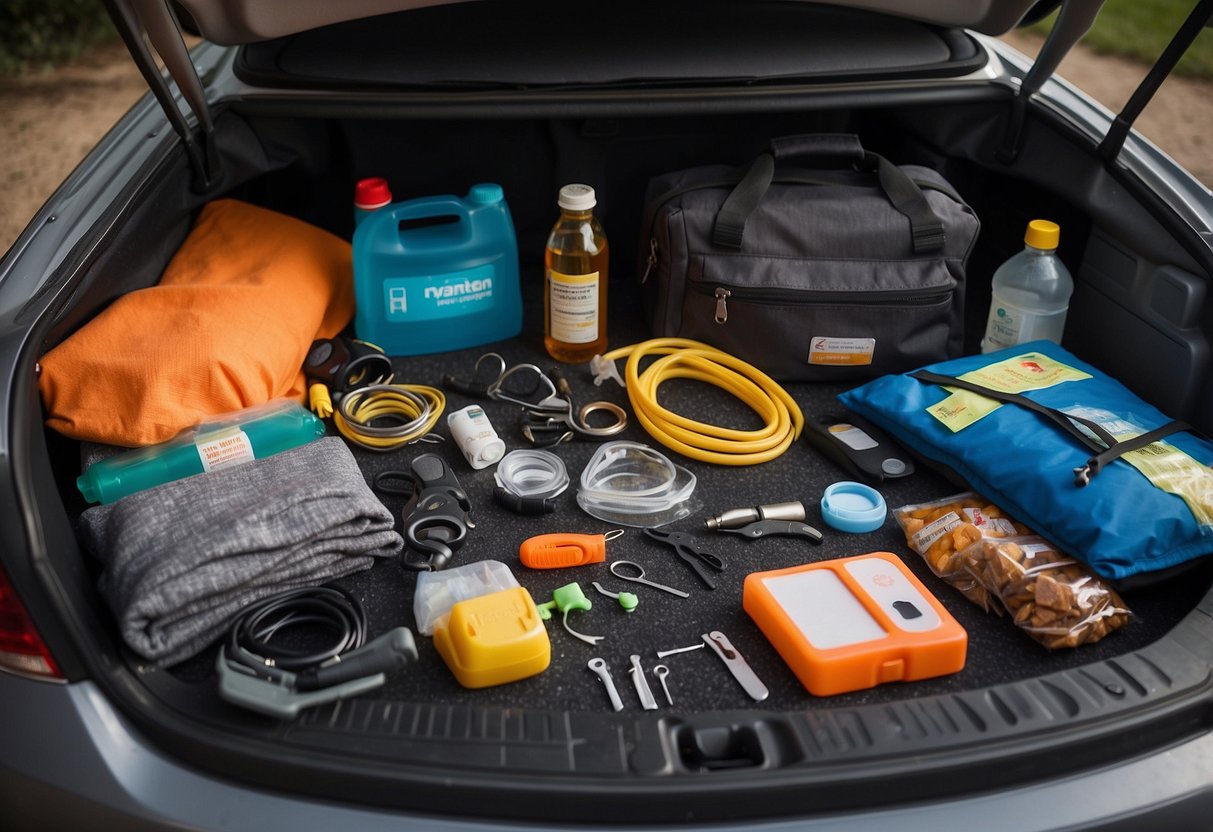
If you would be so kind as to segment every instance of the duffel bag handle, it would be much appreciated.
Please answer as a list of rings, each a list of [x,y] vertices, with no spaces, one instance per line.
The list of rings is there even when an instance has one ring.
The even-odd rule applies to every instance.
[[[915,255],[941,251],[945,241],[944,223],[930,206],[921,190],[902,170],[882,156],[863,150],[856,136],[843,134],[823,134],[789,137],[773,140],[772,149],[775,154],[765,153],[756,158],[740,181],[730,193],[718,211],[713,230],[713,243],[720,248],[740,251],[746,223],[769,188],[774,176],[776,158],[828,157],[853,161],[861,170],[876,171],[880,187],[894,208],[909,220],[912,246]]]
[[[777,161],[785,161],[793,158],[818,160],[833,159],[849,163],[863,162],[866,152],[856,134],[828,134],[822,133],[779,137],[771,140],[769,152]]]

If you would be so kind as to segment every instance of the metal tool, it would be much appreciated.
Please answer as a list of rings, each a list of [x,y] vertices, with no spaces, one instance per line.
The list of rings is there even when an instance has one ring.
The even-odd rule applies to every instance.
[[[645,579],[645,569],[635,562],[624,560],[619,560],[611,563],[609,569],[617,578],[645,585],[671,594],[681,598],[690,597],[687,592]],[[618,570],[620,566],[628,567],[636,570],[636,575],[621,574]]]
[[[822,540],[821,532],[803,522],[807,516],[805,506],[799,500],[744,508],[729,509],[704,521],[707,528],[715,531],[741,535],[750,539],[773,536],[786,536],[803,538],[819,544]]]
[[[667,681],[670,671],[666,665],[662,664],[654,666],[653,671],[661,683],[666,700],[668,705],[672,706],[674,704],[668,686]]]
[[[659,658],[664,658],[673,655],[701,649],[705,646],[702,642],[688,647],[677,648],[663,651],[657,651],[655,655]]]
[[[620,406],[608,401],[595,401],[587,403],[578,408],[570,386],[559,369],[553,368],[545,378],[553,385],[553,393],[534,405],[525,408],[527,421],[522,430],[523,437],[534,446],[541,447],[551,446],[578,436],[598,440],[606,439],[623,431],[627,424],[627,414]],[[596,427],[589,423],[589,415],[598,412],[609,413],[613,418],[613,422]]]
[[[619,405],[605,401],[593,401],[578,407],[568,382],[556,368],[547,374],[535,364],[507,365],[504,359],[496,353],[487,353],[478,358],[471,380],[448,375],[443,380],[444,386],[468,395],[482,396],[516,405],[523,409],[526,421],[522,429],[523,438],[536,447],[548,447],[577,437],[602,440],[621,432],[627,427],[627,413]],[[590,415],[599,412],[609,413],[614,419],[608,424],[596,426],[589,424]]]
[[[614,711],[618,712],[623,709],[623,704],[610,673],[605,660],[599,657],[595,657],[590,660],[587,665],[589,669],[598,675],[605,687],[610,701]]]
[[[769,691],[745,660],[723,633],[718,630],[702,634],[702,638],[707,645],[715,651],[735,678],[755,701],[764,701],[769,695]]]
[[[715,528],[719,532],[739,535],[752,539],[757,539],[763,537],[786,536],[806,539],[814,543],[821,543],[823,538],[822,533],[813,527],[803,522],[784,520],[760,520],[739,528]]]
[[[652,528],[647,528],[642,531],[648,538],[672,547],[679,558],[689,565],[708,589],[715,589],[716,585],[713,576],[705,566],[717,571],[723,570],[724,564],[720,559],[695,545],[694,539],[691,535],[681,532],[673,532]]]
[[[639,655],[634,654],[630,656],[631,667],[629,671],[633,678],[633,682],[642,705],[645,710],[657,710],[658,705],[646,679]]]
[[[707,519],[705,523],[708,529],[719,530],[740,528],[756,521],[767,520],[779,520],[804,521],[807,515],[804,505],[798,501],[785,502],[761,505],[749,508],[738,508],[726,510],[715,516]]]

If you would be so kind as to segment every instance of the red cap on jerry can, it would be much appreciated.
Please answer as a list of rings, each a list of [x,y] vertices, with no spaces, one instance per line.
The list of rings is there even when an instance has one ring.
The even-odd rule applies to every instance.
[[[356,184],[354,202],[356,208],[367,210],[374,210],[390,204],[392,196],[386,179],[378,177],[360,179]]]

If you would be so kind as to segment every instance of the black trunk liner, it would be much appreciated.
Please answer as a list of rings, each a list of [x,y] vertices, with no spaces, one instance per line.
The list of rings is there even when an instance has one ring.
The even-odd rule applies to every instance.
[[[611,713],[605,690],[586,664],[595,655],[606,659],[628,714],[643,714],[628,673],[629,655],[639,654],[647,670],[660,662],[668,665],[673,708],[666,706],[655,677],[649,676],[665,715],[755,709],[777,712],[890,703],[939,694],[952,694],[1040,676],[1131,653],[1163,637],[1201,600],[1213,576],[1209,565],[1124,596],[1135,616],[1130,625],[1091,646],[1050,652],[1016,628],[1008,618],[985,613],[938,579],[908,547],[891,514],[878,532],[855,535],[832,530],[821,520],[819,500],[828,484],[853,477],[815,451],[803,437],[778,459],[758,466],[732,468],[695,462],[657,445],[634,421],[620,437],[650,444],[697,474],[693,514],[667,528],[688,532],[726,563],[715,591],[708,591],[674,553],[632,529],[607,544],[607,563],[572,569],[533,571],[518,563],[518,545],[529,536],[554,532],[602,533],[612,527],[580,511],[574,497],[577,479],[597,444],[580,441],[557,446],[573,480],[554,513],[540,518],[520,518],[492,502],[493,467],[474,472],[449,440],[382,454],[354,449],[368,482],[384,470],[407,470],[409,460],[421,452],[438,452],[451,465],[471,500],[476,524],[451,565],[490,559],[505,562],[538,603],[551,599],[552,590],[576,580],[594,604],[591,612],[571,614],[570,624],[581,633],[606,636],[596,647],[567,635],[556,618],[547,623],[552,647],[552,664],[543,674],[511,684],[476,690],[463,689],[442,662],[429,637],[417,636],[420,660],[365,698],[376,701]],[[809,695],[741,607],[741,588],[746,574],[874,551],[895,552],[969,632],[966,667],[955,675],[823,698]],[[552,366],[541,344],[542,309],[532,296],[539,275],[523,273],[529,283],[523,335],[511,341],[452,353],[394,359],[398,382],[435,384],[446,374],[469,375],[478,356],[493,349],[510,362]],[[783,537],[754,541],[707,531],[703,519],[724,509],[799,499],[809,510],[808,522],[825,534],[820,546]],[[341,581],[364,602],[372,636],[402,624],[415,628],[411,609],[416,575],[392,561]],[[688,416],[742,428],[759,426],[755,416],[735,400],[706,385],[676,380],[661,388],[663,403]],[[713,652],[703,649],[658,660],[654,652],[696,644],[710,629],[724,631],[771,691],[762,703],[751,701]],[[890,508],[940,498],[961,489],[921,465],[915,474],[880,488]],[[447,414],[471,403],[481,404],[509,449],[522,447],[517,408],[503,403],[477,400],[448,391]],[[611,345],[633,343],[646,337],[626,286],[613,288]],[[847,385],[785,384],[807,416],[840,412],[835,397]],[[603,397],[627,407],[626,392],[611,381],[595,389],[587,365],[564,367],[579,402]],[[650,579],[689,591],[686,599],[618,580],[606,568],[616,558],[642,563]],[[212,685],[213,650],[172,670],[177,680]],[[641,597],[638,609],[629,615],[589,586],[595,579],[611,590],[628,589]],[[302,722],[340,725],[341,706],[328,706],[306,714]],[[406,498],[382,493],[385,504],[398,516]]]

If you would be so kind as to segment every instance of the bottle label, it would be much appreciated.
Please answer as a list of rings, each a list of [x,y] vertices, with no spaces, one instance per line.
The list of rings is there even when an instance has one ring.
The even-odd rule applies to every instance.
[[[195,443],[205,472],[209,472],[237,466],[254,460],[255,456],[252,445],[246,433],[238,427],[200,436]]]
[[[577,344],[594,342],[599,336],[599,272],[581,275],[567,275],[549,269],[547,275],[549,303],[550,336],[557,341]]]
[[[1041,339],[1051,340],[1060,343],[1066,313],[1065,309],[1044,313],[1031,311],[1006,302],[995,295],[992,301],[982,346],[983,353]]]
[[[982,348],[990,351],[1016,345],[1021,342],[1020,333],[1025,317],[1032,314],[1005,302],[995,296],[992,301]]]
[[[451,318],[482,312],[492,307],[494,300],[494,268],[491,264],[450,273],[387,279],[383,280],[385,318],[392,323],[403,323]]]

